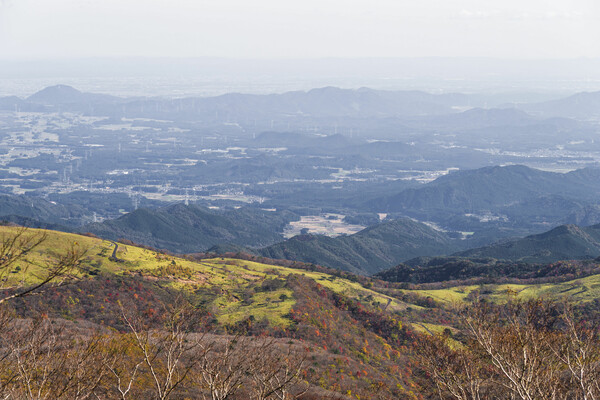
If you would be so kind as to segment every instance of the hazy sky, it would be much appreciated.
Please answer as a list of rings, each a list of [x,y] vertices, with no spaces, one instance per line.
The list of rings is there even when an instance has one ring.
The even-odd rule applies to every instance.
[[[109,56],[157,56],[263,58],[365,57],[478,56],[508,58],[547,58],[600,57],[600,0],[284,0],[0,0],[0,58],[27,58]]]

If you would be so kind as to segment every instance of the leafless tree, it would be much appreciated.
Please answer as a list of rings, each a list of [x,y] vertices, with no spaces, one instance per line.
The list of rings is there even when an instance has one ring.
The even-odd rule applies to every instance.
[[[140,354],[133,334],[116,334],[107,339],[102,365],[104,370],[108,371],[111,388],[118,393],[118,399],[125,400],[133,396],[136,382],[139,378],[140,368],[144,362],[144,357]]]
[[[15,314],[5,306],[0,306],[0,396],[9,391],[9,389],[16,377],[16,370],[11,363],[12,361],[10,357],[12,353],[12,347],[9,342],[13,335],[15,316]]]
[[[458,400],[479,400],[487,398],[488,393],[487,386],[490,377],[482,363],[467,350],[462,348],[455,348],[461,344],[456,343],[452,349],[449,336],[443,335],[421,335],[418,340],[416,345],[419,350],[418,359],[421,366],[435,383],[440,399],[451,398]]]
[[[66,375],[68,385],[67,398],[75,400],[85,400],[98,397],[98,392],[102,390],[102,386],[106,384],[106,380],[108,373],[106,369],[102,367],[105,356],[105,339],[98,334],[93,334],[92,336],[75,339],[71,339],[71,343],[68,344],[69,348],[70,356],[65,364],[64,374]]]
[[[39,317],[33,320],[22,320],[13,325],[13,330],[6,342],[11,352],[10,358],[14,366],[16,377],[12,386],[12,395],[28,399],[49,399],[59,394],[54,392],[60,381],[60,375],[65,359],[58,353],[59,343],[59,328],[54,327],[47,319]]]
[[[446,336],[423,336],[416,347],[421,367],[426,371],[437,387],[440,399],[448,398],[476,400],[484,398],[538,400],[553,399],[598,400],[600,396],[600,330],[593,324],[576,318],[573,305],[540,299],[522,301],[512,298],[505,304],[493,304],[479,300],[459,311],[466,336],[461,343],[453,342]]]
[[[230,398],[239,390],[250,371],[251,365],[248,361],[253,356],[249,352],[249,348],[248,343],[249,339],[238,335],[230,338],[224,338],[221,340],[204,341],[202,344],[201,359],[197,366],[198,371],[195,375],[195,383],[204,389],[208,391],[211,400],[222,400]]]
[[[248,349],[254,355],[251,359],[250,377],[252,385],[253,398],[257,400],[265,400],[270,399],[285,400],[296,399],[308,390],[309,385],[302,381],[300,377],[307,355],[306,351],[293,346],[293,343],[288,345],[286,349],[284,346],[279,346],[275,339],[271,338],[260,338],[258,344]]]
[[[498,372],[497,382],[518,398],[526,400],[557,399],[561,390],[561,365],[549,345],[558,339],[555,331],[551,328],[552,308],[550,303],[542,300],[523,302],[514,299],[500,309],[486,302],[477,302],[463,313],[463,319],[468,332],[486,355]]]
[[[0,288],[4,294],[0,296],[0,305],[10,300],[39,292],[42,288],[50,286],[60,286],[75,278],[81,259],[86,252],[77,242],[73,242],[70,246],[61,253],[56,252],[52,254],[48,253],[49,259],[43,262],[39,262],[27,257],[47,239],[47,232],[35,230],[22,227],[15,227],[12,231],[3,233],[0,239]],[[27,286],[23,281],[11,276],[16,263],[22,261],[22,265],[19,265],[21,276],[25,277],[28,273],[36,278],[37,282]]]
[[[566,366],[572,380],[575,384],[574,392],[574,398],[584,400],[595,400],[600,399],[600,332],[598,326],[588,326],[583,322],[576,320],[572,305],[564,302],[560,320],[564,323],[564,333],[563,340],[552,342],[552,349],[557,358]]]
[[[197,365],[201,364],[203,357],[202,335],[198,336],[193,334],[199,320],[197,312],[189,305],[179,300],[175,306],[165,306],[165,313],[167,317],[163,328],[151,329],[146,326],[141,318],[131,315],[121,306],[122,316],[133,337],[133,341],[141,355],[141,359],[151,378],[154,389],[154,398],[161,400],[168,399],[175,389],[187,378],[189,374]],[[132,380],[141,364],[137,363],[130,375],[130,383],[126,386],[130,389]]]
[[[38,317],[34,319],[10,321],[10,331],[2,337],[1,348],[6,351],[3,361],[3,380],[2,393],[9,398],[36,399],[66,399],[83,400],[91,398],[104,379],[105,374],[97,362],[102,358],[101,345],[101,337],[94,335],[76,335],[65,329],[65,323],[50,320],[44,317]]]

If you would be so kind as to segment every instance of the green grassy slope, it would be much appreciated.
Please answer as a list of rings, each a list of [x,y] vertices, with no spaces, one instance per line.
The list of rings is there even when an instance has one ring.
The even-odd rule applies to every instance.
[[[356,282],[318,272],[228,258],[215,258],[198,261],[167,255],[151,250],[118,243],[117,260],[113,259],[114,242],[91,237],[61,232],[30,229],[27,234],[47,233],[46,241],[15,266],[7,286],[22,282],[29,284],[35,283],[40,270],[36,265],[51,262],[53,253],[59,253],[73,244],[86,251],[82,266],[90,272],[88,276],[107,274],[118,276],[141,276],[155,282],[159,281],[162,288],[185,292],[199,301],[222,322],[231,324],[252,316],[256,319],[267,318],[273,325],[286,326],[291,322],[284,318],[295,303],[293,293],[281,283],[291,274],[304,276],[335,292],[356,299],[366,297],[385,305],[390,300],[389,310],[400,310],[406,307],[405,303],[362,286]],[[3,226],[0,230],[0,236],[10,235],[19,228]]]
[[[300,340],[310,346],[313,355],[307,366],[307,378],[320,387],[357,398],[373,398],[373,384],[377,385],[381,398],[419,398],[418,376],[413,373],[411,346],[417,333],[438,333],[447,329],[456,332],[456,318],[448,306],[465,302],[477,291],[494,301],[503,302],[510,296],[526,297],[543,296],[559,299],[568,297],[582,304],[592,304],[600,298],[600,274],[559,283],[498,284],[458,285],[442,289],[424,285],[414,287],[333,271],[310,269],[309,265],[287,262],[287,266],[267,264],[268,260],[257,258],[251,260],[220,257],[196,260],[168,255],[154,250],[117,243],[116,258],[111,257],[116,243],[102,239],[48,230],[46,241],[27,256],[27,260],[15,264],[5,287],[21,282],[33,284],[40,269],[34,265],[52,260],[52,254],[74,245],[88,250],[82,262],[84,270],[79,281],[71,285],[50,289],[40,295],[15,302],[16,309],[23,314],[31,310],[76,321],[90,321],[119,329],[119,304],[134,308],[150,319],[161,315],[161,301],[182,294],[207,315],[211,330],[220,333],[242,332],[259,335],[269,335]],[[0,236],[12,234],[19,228],[2,226]],[[32,229],[26,234],[37,234],[42,231]]]
[[[367,298],[374,304],[388,305],[386,311],[401,311],[417,303],[409,303],[389,290],[395,284],[368,278],[353,279],[332,275],[325,272],[262,263],[250,260],[216,257],[197,261],[165,254],[149,249],[117,243],[116,259],[111,257],[116,243],[98,238],[62,232],[29,229],[27,235],[46,233],[47,239],[23,260],[15,264],[5,287],[21,282],[28,284],[35,283],[39,274],[40,265],[52,261],[54,255],[73,245],[86,250],[81,266],[87,271],[81,276],[86,279],[97,275],[128,276],[138,276],[153,282],[159,282],[162,288],[185,292],[200,299],[221,321],[235,322],[251,315],[265,317],[277,325],[284,326],[290,323],[284,318],[294,304],[294,294],[282,282],[291,275],[302,276],[333,292],[358,300]],[[592,275],[560,283],[526,284],[483,284],[453,287],[444,289],[394,289],[401,293],[415,293],[446,302],[465,299],[471,292],[478,290],[499,297],[509,291],[513,291],[523,296],[543,295],[552,297],[571,296],[575,299],[585,301],[600,298],[600,275]],[[0,236],[1,240],[17,231],[18,227],[0,226]]]
[[[593,300],[600,299],[600,275],[592,275],[592,276],[559,283],[531,284],[491,284],[458,286],[442,289],[421,289],[404,291],[427,297],[430,297],[437,301],[445,303],[459,303],[465,301],[470,294],[475,291],[485,294],[486,297],[495,301],[504,301],[510,296],[516,296],[517,298],[528,299],[538,297],[552,298],[558,300],[566,298],[578,302],[588,302]]]
[[[29,310],[76,321],[88,321],[120,329],[125,329],[119,317],[120,304],[150,319],[161,317],[161,304],[181,293],[208,316],[207,323],[212,332],[223,333],[240,332],[290,338],[302,341],[309,348],[311,356],[306,369],[306,378],[319,388],[347,395],[352,392],[353,398],[370,398],[373,392],[373,382],[377,382],[379,392],[386,398],[419,398],[414,392],[416,385],[411,376],[406,355],[400,351],[409,334],[395,314],[406,309],[408,304],[351,279],[320,272],[229,258],[215,258],[193,261],[134,246],[119,244],[115,259],[111,257],[115,244],[101,239],[60,232],[48,231],[48,239],[19,264],[20,270],[11,275],[11,284],[24,280],[27,285],[35,282],[36,269],[33,264],[52,259],[51,253],[73,245],[88,249],[82,264],[87,270],[75,284],[49,289],[39,296],[32,296],[14,303],[17,310],[26,315]],[[18,228],[0,226],[0,235],[9,235]],[[31,229],[28,234],[41,232]]]

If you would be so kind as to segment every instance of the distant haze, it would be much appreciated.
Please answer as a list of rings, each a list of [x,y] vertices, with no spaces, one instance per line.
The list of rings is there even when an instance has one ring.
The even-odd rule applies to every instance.
[[[390,90],[422,90],[434,93],[452,92],[519,93],[534,93],[535,97],[509,96],[516,101],[528,102],[560,97],[581,91],[600,91],[600,59],[520,60],[509,60],[486,58],[358,58],[282,59],[169,58],[76,58],[61,60],[36,59],[0,62],[0,96],[13,95],[28,96],[47,86],[65,83],[84,91],[127,96],[165,96],[169,97],[210,96],[233,92],[265,94],[330,86],[345,88],[367,87]]]
[[[600,89],[600,3],[596,0],[444,0],[305,0],[301,1],[277,0],[0,0],[0,95],[29,95],[49,85],[68,84],[83,90],[121,95],[206,96],[231,92],[266,93],[302,90],[331,85],[345,88],[414,89],[438,92],[462,91],[513,92],[532,91],[553,96]]]
[[[600,57],[600,6],[598,0],[410,0],[253,0],[1,0],[0,5],[0,57],[7,59],[21,58],[110,57],[135,56],[264,58],[361,57],[461,57],[546,58]]]

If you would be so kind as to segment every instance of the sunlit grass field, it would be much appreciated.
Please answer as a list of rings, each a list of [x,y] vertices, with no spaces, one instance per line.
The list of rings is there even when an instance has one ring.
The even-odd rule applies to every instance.
[[[285,278],[290,274],[302,275],[315,281],[324,287],[357,300],[384,307],[389,311],[401,311],[409,307],[417,309],[422,307],[407,303],[378,292],[377,287],[367,288],[356,282],[323,273],[272,265],[237,259],[223,258],[204,259],[198,262],[138,247],[118,243],[116,259],[112,257],[115,243],[97,238],[61,232],[30,229],[24,235],[46,235],[45,241],[23,259],[13,265],[4,286],[34,284],[43,271],[41,265],[51,263],[55,256],[73,247],[86,251],[81,263],[84,271],[80,275],[112,274],[126,276],[137,275],[149,280],[153,280],[165,287],[184,292],[208,309],[220,322],[230,324],[252,317],[256,320],[267,319],[271,325],[286,327],[291,323],[287,317],[296,302],[293,291],[283,285]],[[402,290],[433,299],[444,304],[461,304],[474,290],[479,290],[495,301],[505,301],[509,294],[524,299],[542,296],[552,298],[568,297],[576,301],[589,301],[600,297],[600,274],[563,283],[522,285],[514,284],[460,286],[436,290]],[[0,239],[16,233],[21,228],[2,226],[0,230]],[[263,291],[259,287],[267,280],[280,280],[282,284]],[[415,325],[416,330],[439,330],[440,327]]]
[[[262,292],[251,291],[249,297],[245,292],[260,285],[266,279],[284,279],[290,274],[303,275],[336,292],[341,293],[355,299],[364,299],[386,305],[390,299],[389,310],[404,310],[408,305],[398,300],[364,287],[358,283],[322,273],[264,264],[243,260],[224,258],[207,259],[197,262],[178,257],[163,254],[159,252],[119,243],[116,260],[111,257],[115,246],[113,242],[85,236],[60,232],[29,229],[25,235],[47,234],[47,239],[24,259],[13,266],[14,271],[18,265],[20,270],[10,275],[9,285],[19,283],[34,284],[41,271],[40,264],[51,263],[53,259],[52,254],[59,254],[73,246],[86,251],[82,261],[82,267],[94,275],[99,273],[121,275],[137,274],[148,279],[160,280],[163,286],[184,291],[201,302],[223,323],[234,323],[250,316],[257,320],[267,318],[272,325],[286,327],[291,321],[285,317],[296,303],[292,291],[284,287]],[[0,226],[0,236],[13,235],[19,228]]]
[[[418,290],[410,291],[426,297],[430,297],[438,301],[446,303],[459,303],[465,300],[470,293],[476,290],[479,290],[487,294],[487,297],[495,301],[502,301],[506,299],[508,295],[523,299],[528,299],[538,297],[553,298],[558,299],[563,298],[567,298],[573,301],[580,301],[584,302],[593,300],[600,297],[600,275],[593,275],[587,277],[560,283],[530,284],[502,284],[498,285],[494,284],[462,286],[436,290]]]

